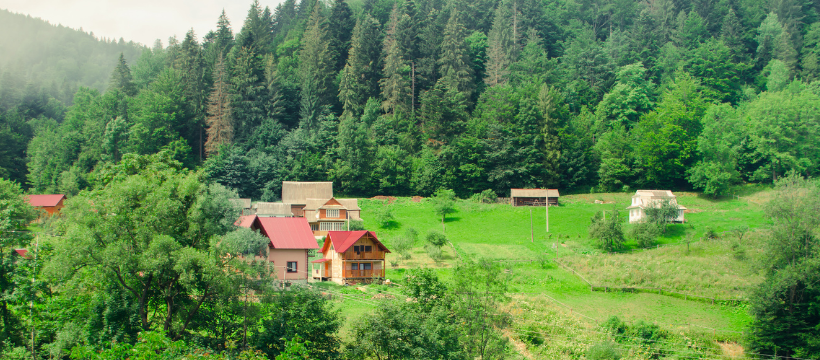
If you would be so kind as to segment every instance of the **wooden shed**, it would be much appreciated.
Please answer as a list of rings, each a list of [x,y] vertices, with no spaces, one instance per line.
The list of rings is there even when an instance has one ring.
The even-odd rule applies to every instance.
[[[64,194],[48,194],[44,195],[25,195],[30,205],[36,208],[45,210],[50,216],[59,213],[60,209],[64,207],[64,201],[66,198]]]
[[[557,189],[511,189],[510,204],[513,206],[543,206],[548,202],[550,206],[557,206],[560,194]]]

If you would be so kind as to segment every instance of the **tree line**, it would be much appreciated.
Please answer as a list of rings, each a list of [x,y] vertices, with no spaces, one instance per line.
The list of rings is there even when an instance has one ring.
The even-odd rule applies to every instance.
[[[200,39],[191,31],[180,41],[172,37],[167,45],[158,42],[133,62],[121,56],[106,91],[82,88],[74,96],[74,105],[36,119],[5,120],[9,129],[28,123],[30,135],[5,137],[18,144],[4,169],[34,191],[75,193],[87,186],[86,174],[102,163],[115,162],[127,153],[150,154],[165,148],[188,168],[206,168],[209,177],[249,198],[276,201],[283,180],[331,180],[345,194],[429,195],[441,188],[453,189],[461,198],[488,189],[504,195],[510,187],[558,187],[571,191],[620,191],[639,187],[695,189],[719,196],[739,182],[771,183],[791,170],[807,176],[817,175],[818,59],[820,35],[816,4],[810,2],[734,0],[730,1],[662,0],[644,3],[610,0],[571,1],[505,0],[459,1],[430,0],[290,1],[270,9],[253,2],[238,33],[223,12],[215,28]]]

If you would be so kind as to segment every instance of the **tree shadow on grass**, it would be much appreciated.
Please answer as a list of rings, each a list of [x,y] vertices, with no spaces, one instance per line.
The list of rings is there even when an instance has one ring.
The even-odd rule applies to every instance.
[[[461,220],[461,217],[455,216],[450,216],[446,217],[444,222],[447,223],[459,221]]]
[[[401,225],[401,223],[397,221],[393,220],[389,220],[384,226],[379,226],[380,229],[389,230],[393,230],[398,229]]]

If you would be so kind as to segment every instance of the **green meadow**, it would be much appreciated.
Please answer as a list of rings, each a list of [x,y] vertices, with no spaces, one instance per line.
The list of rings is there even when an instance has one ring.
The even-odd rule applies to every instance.
[[[561,197],[560,206],[550,207],[548,216],[544,207],[512,207],[507,204],[486,204],[463,200],[457,201],[457,211],[447,216],[443,225],[427,198],[415,203],[409,198],[398,198],[390,204],[385,200],[360,199],[365,228],[376,232],[386,246],[411,227],[420,234],[409,259],[403,260],[396,254],[389,254],[387,277],[399,286],[369,286],[358,288],[321,284],[329,292],[348,295],[335,297],[348,320],[364,316],[377,305],[378,293],[388,293],[400,298],[400,287],[405,269],[419,267],[435,268],[444,280],[458,275],[455,268],[460,256],[472,259],[485,258],[500,262],[508,279],[512,309],[526,302],[542,302],[568,319],[594,325],[615,316],[630,322],[642,321],[659,325],[665,330],[712,336],[716,340],[736,341],[750,320],[744,304],[721,302],[712,303],[647,292],[615,292],[591,291],[589,286],[578,274],[596,285],[615,287],[656,287],[704,297],[745,298],[747,291],[762,280],[751,265],[760,254],[759,242],[769,224],[764,218],[763,206],[770,192],[764,188],[746,188],[730,198],[714,199],[695,193],[677,193],[679,203],[687,208],[686,223],[670,225],[653,249],[639,249],[631,238],[620,253],[603,253],[595,248],[587,230],[594,213],[604,210],[609,217],[617,209],[623,219],[625,232],[629,229],[626,208],[630,203],[632,194],[622,193],[569,195]],[[452,246],[445,246],[443,260],[436,264],[424,251],[425,236],[429,231],[444,231]],[[390,206],[394,219],[381,228],[370,216],[383,206]],[[743,224],[751,228],[740,244],[733,230]],[[718,234],[718,239],[705,239],[704,234],[710,230]],[[555,263],[556,255],[562,264],[575,270],[577,275]],[[347,336],[350,329],[347,324],[343,332]],[[521,343],[519,351],[529,351]],[[545,227],[549,216],[549,233]]]

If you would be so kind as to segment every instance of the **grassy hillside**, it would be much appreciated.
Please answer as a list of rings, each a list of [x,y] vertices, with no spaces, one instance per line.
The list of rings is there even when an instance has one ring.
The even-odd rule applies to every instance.
[[[408,198],[399,198],[391,205],[382,200],[360,199],[366,228],[375,230],[387,247],[408,228],[415,228],[421,236],[408,260],[399,260],[397,254],[388,254],[388,263],[395,262],[398,266],[388,270],[387,277],[400,285],[406,268],[422,266],[435,268],[444,280],[458,275],[452,270],[460,255],[474,259],[487,258],[503,263],[511,295],[509,309],[516,319],[511,335],[519,352],[530,358],[571,358],[573,353],[581,354],[593,345],[617,340],[602,332],[599,326],[615,315],[630,324],[641,322],[658,325],[669,337],[666,350],[642,348],[640,344],[616,342],[614,346],[628,359],[647,358],[660,351],[669,354],[692,352],[714,355],[738,350],[735,343],[750,320],[744,305],[714,304],[652,293],[592,292],[588,284],[578,276],[553,262],[557,250],[561,263],[575,270],[591,282],[607,286],[658,287],[697,295],[724,298],[745,298],[747,289],[762,280],[752,265],[760,254],[759,242],[769,224],[764,219],[762,205],[770,194],[765,188],[748,189],[738,198],[715,200],[692,193],[678,193],[679,202],[689,209],[685,224],[670,225],[666,234],[659,239],[660,247],[647,250],[638,249],[631,239],[627,244],[627,251],[616,254],[600,253],[586,234],[590,219],[596,211],[622,209],[629,205],[631,194],[587,194],[561,197],[561,206],[549,208],[550,232],[546,233],[544,208],[511,207],[506,204],[481,204],[459,200],[457,212],[448,216],[443,228],[455,248],[445,247],[445,261],[437,265],[423,252],[424,237],[430,230],[442,231],[441,218],[436,216],[429,200],[415,202]],[[401,296],[396,288],[377,287],[360,290],[323,284],[329,292],[357,294],[336,298],[349,320],[364,316],[378,304],[378,291]],[[382,229],[377,226],[372,216],[378,208],[389,205],[395,219]],[[752,229],[740,244],[731,231],[741,224],[748,224]],[[715,240],[700,240],[709,228],[723,236]],[[572,330],[559,324],[574,323]],[[695,241],[687,246],[684,241],[688,237]],[[532,239],[529,213],[532,209]],[[551,339],[542,342],[538,337]]]

